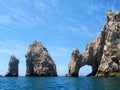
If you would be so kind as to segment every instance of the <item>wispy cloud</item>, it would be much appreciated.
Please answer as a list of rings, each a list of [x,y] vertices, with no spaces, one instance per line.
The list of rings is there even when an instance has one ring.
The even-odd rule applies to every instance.
[[[23,59],[26,51],[27,46],[25,42],[17,40],[18,41],[10,40],[3,40],[5,41],[1,41],[0,44],[1,48],[0,46],[0,53],[2,54],[11,56],[12,54],[15,55],[21,59]]]
[[[1,48],[0,46],[0,55],[1,59],[0,64],[0,72],[1,70],[0,74],[5,75],[7,71],[8,67],[8,65],[10,58],[11,55],[14,55],[19,59],[20,63],[19,62],[20,72],[21,72],[20,75],[24,75],[25,71],[25,54],[27,46],[25,42],[24,41],[16,40],[18,41],[12,40],[3,39],[3,41],[1,38],[0,44]]]
[[[80,24],[82,25],[77,26],[79,27],[72,26],[68,26],[70,25],[66,26],[62,25],[58,26],[59,30],[60,30],[64,33],[69,32],[74,34],[77,35],[84,37],[92,37],[97,36],[95,35],[99,33],[98,32],[94,32],[94,33],[89,30],[91,29],[88,29],[88,27],[84,25]]]
[[[11,23],[10,16],[6,15],[0,15],[0,24],[7,24]]]
[[[6,49],[2,49],[4,48],[0,49],[0,53],[5,54],[12,55],[14,51]]]
[[[31,13],[26,7],[27,6],[24,6],[23,1],[21,6],[19,5],[17,5],[19,2],[16,1],[16,7],[14,5],[10,4],[7,5],[6,3],[2,2],[0,2],[0,5],[2,5],[4,9],[3,10],[1,9],[3,13],[0,14],[0,24],[2,24],[3,25],[4,23],[4,27],[9,26],[8,30],[10,27],[11,27],[15,29],[16,28],[23,26],[25,27],[29,27],[39,24],[37,23],[41,24],[39,23],[45,23],[44,20],[41,20],[43,19],[36,14]],[[45,8],[45,5],[41,6],[43,7],[44,6]],[[5,11],[9,11],[10,12],[5,12]],[[25,2],[28,3],[28,1]],[[31,4],[32,6],[32,3]]]
[[[97,35],[98,33],[99,32],[94,32],[94,33],[90,31],[90,30],[87,26],[83,25],[80,25],[81,30],[81,34],[89,37],[93,37]]]
[[[49,50],[50,54],[54,57],[58,57],[61,56],[61,57],[65,56],[69,56],[70,52],[71,54],[71,49],[63,47],[57,46],[55,47],[51,47]]]
[[[37,9],[40,10],[44,11],[49,9],[52,8],[48,5],[46,5],[48,4],[42,1],[37,0],[33,2],[35,3],[34,4]]]

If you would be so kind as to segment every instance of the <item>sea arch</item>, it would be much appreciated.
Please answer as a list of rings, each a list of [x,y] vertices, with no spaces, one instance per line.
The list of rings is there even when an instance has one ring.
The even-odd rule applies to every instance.
[[[79,72],[81,68],[82,67],[86,65],[88,65],[92,67],[92,72],[87,76],[94,76],[97,72],[100,62],[102,54],[98,53],[101,51],[97,52],[94,52],[94,50],[93,46],[94,46],[92,42],[88,47],[87,45],[85,52],[82,54],[80,54],[79,50],[77,48],[73,50],[72,54],[71,55],[71,60],[69,64],[68,65],[68,74],[66,74],[66,76],[77,77],[79,76]]]

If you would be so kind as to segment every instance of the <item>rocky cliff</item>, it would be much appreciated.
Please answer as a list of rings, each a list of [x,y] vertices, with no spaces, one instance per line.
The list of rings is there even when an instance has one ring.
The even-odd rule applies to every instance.
[[[26,72],[26,76],[57,76],[56,67],[55,63],[54,62],[50,56],[47,50],[40,42],[35,41],[28,47],[25,57],[26,55],[26,64],[27,68]]]
[[[13,54],[10,58],[10,61],[9,62],[7,74],[4,76],[18,76],[18,67],[19,61]]]
[[[76,53],[80,51],[77,49],[73,50],[72,54],[72,58],[68,66],[68,72],[67,76],[78,76],[79,70],[82,66],[87,65],[93,66],[92,67],[92,73],[91,73],[87,76],[96,76],[113,77],[119,77],[120,75],[120,12],[113,12],[110,10],[108,10],[106,15],[107,21],[104,26],[103,29],[96,39],[97,40],[95,40],[91,42],[87,45],[85,50],[83,54],[78,53]],[[76,52],[74,56],[73,53],[75,52]],[[77,55],[77,59],[76,57]]]
[[[72,53],[71,56],[71,60],[69,64],[68,65],[69,71],[68,69],[68,74],[65,75],[68,76],[73,76],[77,77],[78,75],[81,64],[84,64],[80,61],[82,61],[81,58],[82,57],[78,49],[76,48],[75,48]]]

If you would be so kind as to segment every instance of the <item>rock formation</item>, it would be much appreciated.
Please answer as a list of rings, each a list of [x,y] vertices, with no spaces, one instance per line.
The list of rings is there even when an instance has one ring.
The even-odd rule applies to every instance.
[[[4,76],[18,76],[18,67],[19,61],[13,54],[10,58],[8,70],[6,75]]]
[[[81,57],[79,50],[77,48],[75,49],[74,49],[71,55],[71,59],[72,58],[69,64],[68,65],[69,70],[67,71],[70,73],[65,75],[67,76],[73,76],[77,77],[79,72],[79,68],[81,65],[82,64],[80,59]]]
[[[55,63],[54,62],[50,56],[47,50],[40,42],[34,41],[29,47],[27,50],[25,57],[26,55],[26,65],[27,67],[26,72],[26,76],[57,76],[56,67]]]
[[[87,76],[96,76],[113,77],[119,77],[120,75],[120,12],[113,12],[110,10],[108,10],[107,13],[107,21],[103,28],[103,29],[100,34],[95,40],[91,42],[87,45],[85,50],[83,54],[78,53],[76,53],[80,51],[76,49],[72,51],[74,52],[73,53],[76,52],[75,55],[72,54],[72,59],[68,66],[68,72],[67,76],[78,76],[79,70],[82,66],[87,65],[93,66],[92,67],[92,73],[91,73]],[[77,55],[77,59],[76,57]]]

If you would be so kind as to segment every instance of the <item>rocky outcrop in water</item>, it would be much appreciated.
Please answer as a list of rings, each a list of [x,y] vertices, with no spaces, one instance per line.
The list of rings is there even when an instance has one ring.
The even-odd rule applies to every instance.
[[[116,76],[119,77],[120,75],[120,12],[116,12],[108,11],[107,14],[107,24],[106,22],[104,33],[105,31],[105,42],[103,50],[103,54],[101,60],[98,70],[96,74],[96,76],[114,76],[112,77]]]
[[[26,64],[27,68],[26,72],[26,76],[57,76],[56,67],[55,63],[54,62],[50,56],[47,50],[40,42],[35,41],[28,47],[25,57],[26,55]]]
[[[68,65],[69,70],[68,71],[69,73],[65,75],[68,76],[73,76],[77,77],[78,76],[80,64],[82,64],[80,58],[81,60],[81,55],[78,49],[76,49],[78,48],[74,49],[71,55],[71,60],[69,64]]]
[[[10,61],[9,62],[7,74],[4,76],[18,76],[18,67],[19,61],[13,54],[10,58]]]
[[[76,58],[77,55],[78,57],[78,53],[75,53],[74,57],[72,54],[72,59],[68,66],[68,72],[67,76],[78,76],[79,70],[82,66],[87,65],[93,66],[92,67],[92,73],[91,73],[87,76],[96,76],[113,77],[119,77],[120,75],[120,12],[113,12],[110,10],[108,10],[107,13],[107,21],[103,28],[103,29],[100,34],[95,40],[91,42],[87,45],[85,50],[83,54],[80,55],[80,57]],[[74,49],[73,53],[75,51]]]

